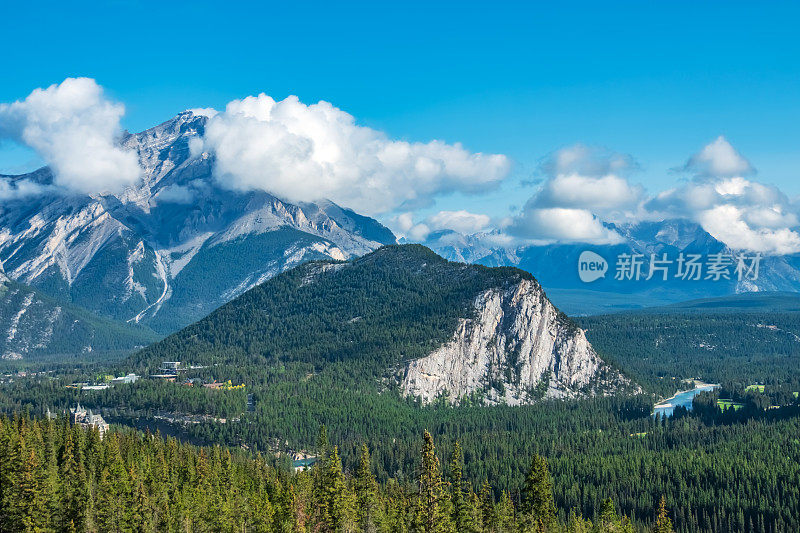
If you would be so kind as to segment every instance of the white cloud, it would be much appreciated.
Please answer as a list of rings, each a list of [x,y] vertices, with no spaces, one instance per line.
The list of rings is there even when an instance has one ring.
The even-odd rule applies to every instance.
[[[471,213],[463,209],[458,211],[441,211],[427,218],[425,222],[432,228],[437,230],[448,229],[465,234],[472,234],[483,230],[490,224],[491,219],[488,215]]]
[[[743,249],[773,254],[800,253],[800,236],[795,229],[799,224],[798,209],[777,187],[756,182],[741,177],[711,178],[699,177],[686,185],[660,193],[645,204],[646,216],[653,219],[676,218],[687,218],[699,223],[712,236],[734,249]]]
[[[6,201],[13,200],[40,195],[53,188],[47,187],[35,182],[27,180],[20,180],[14,181],[4,178],[0,180],[0,200]]]
[[[600,219],[589,211],[584,209],[562,208],[530,208],[526,207],[521,215],[514,218],[512,224],[507,228],[508,232],[523,239],[541,242],[582,242],[594,244],[617,244],[623,242],[622,237],[613,230],[606,227]]]
[[[160,203],[189,204],[193,202],[195,197],[195,193],[193,189],[187,186],[174,184],[163,188],[154,196],[156,202]]]
[[[597,177],[611,174],[622,175],[638,169],[638,165],[631,156],[610,151],[604,148],[577,143],[560,149],[546,156],[540,165],[539,171],[550,178],[560,175],[573,174]]]
[[[121,148],[116,142],[121,132],[120,119],[124,113],[124,106],[106,99],[102,89],[94,80],[87,78],[68,78],[60,84],[43,89],[36,89],[23,100],[8,104],[0,104],[0,138],[7,137],[31,147],[48,163],[54,172],[56,185],[82,193],[120,192],[137,181],[141,173],[136,154]]]
[[[800,235],[787,227],[758,227],[754,224],[752,219],[747,220],[748,214],[741,208],[731,205],[719,205],[698,214],[698,220],[707,232],[734,249],[743,249],[755,252],[762,252],[779,255],[796,253],[800,251]]]
[[[630,216],[630,212],[636,210],[645,196],[644,188],[640,185],[632,185],[625,176],[637,169],[638,165],[630,156],[616,153],[600,148],[577,144],[559,150],[546,157],[540,165],[540,172],[546,176],[546,180],[534,196],[532,206],[541,207],[558,207],[589,210],[608,218],[626,218]]]
[[[584,242],[596,244],[617,244],[623,239],[613,230],[606,227],[601,220],[631,220],[640,209],[645,193],[643,186],[631,184],[625,176],[639,167],[630,156],[594,147],[577,144],[557,151],[546,157],[540,166],[540,170],[547,178],[537,191],[527,202],[518,216],[512,218],[508,224],[509,232],[522,239],[540,242],[562,241],[569,242]]]
[[[356,125],[354,118],[325,101],[306,106],[293,96],[278,103],[265,94],[229,102],[225,111],[212,117],[207,124],[203,149],[215,155],[215,173],[222,186],[239,190],[263,190],[292,201],[311,201],[325,198],[368,214],[385,213],[404,206],[413,207],[429,204],[436,195],[454,192],[475,193],[492,189],[508,174],[510,163],[505,156],[469,152],[459,144],[450,145],[439,141],[420,143],[390,140],[382,132]]]
[[[800,253],[800,235],[796,230],[800,216],[798,208],[776,187],[742,177],[755,172],[749,162],[731,146],[724,137],[719,137],[689,159],[682,169],[695,175],[692,181],[647,198],[643,187],[630,184],[625,175],[637,167],[631,158],[599,149],[578,145],[560,150],[546,158],[541,167],[547,179],[524,207],[520,215],[513,217],[508,226],[508,231],[517,237],[538,241],[588,242],[597,244],[621,242],[621,237],[604,225],[603,220],[616,222],[681,218],[697,222],[714,237],[732,248],[775,254]]]
[[[193,108],[188,110],[194,114],[194,115],[208,117],[206,118],[211,118],[217,115],[218,111],[213,108]]]
[[[588,176],[576,174],[559,174],[546,181],[536,197],[536,204],[543,207],[552,206],[589,209],[597,213],[610,214],[619,213],[626,210],[635,210],[644,197],[644,188],[638,185],[631,185],[628,180],[618,175],[610,174],[599,176]]]
[[[491,224],[491,219],[488,215],[471,213],[465,210],[457,211],[441,211],[425,218],[419,222],[415,222],[413,213],[409,212],[402,213],[388,220],[387,223],[390,228],[396,234],[409,240],[422,242],[428,238],[429,234],[435,231],[446,230],[454,231],[459,234],[470,235],[483,231]]]
[[[748,161],[738,152],[733,147],[724,136],[720,136],[707,145],[699,152],[691,157],[681,169],[697,176],[708,177],[717,177],[722,178],[748,175],[753,174],[755,170]]]

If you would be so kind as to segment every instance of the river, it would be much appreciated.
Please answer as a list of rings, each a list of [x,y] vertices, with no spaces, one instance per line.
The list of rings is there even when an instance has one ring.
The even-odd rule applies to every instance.
[[[719,385],[711,384],[705,384],[691,390],[678,392],[676,395],[659,403],[654,406],[653,416],[660,414],[665,417],[672,416],[675,407],[680,406],[686,407],[690,411],[692,408],[693,397],[702,392],[711,391],[719,387]]]

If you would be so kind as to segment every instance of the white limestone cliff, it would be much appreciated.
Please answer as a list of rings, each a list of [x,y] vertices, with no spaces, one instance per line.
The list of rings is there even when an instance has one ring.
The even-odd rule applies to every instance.
[[[476,316],[461,320],[451,340],[427,356],[407,363],[402,371],[401,388],[406,395],[415,396],[427,403],[444,394],[452,403],[466,396],[477,395],[486,404],[502,403],[517,405],[532,403],[543,397],[572,397],[612,392],[629,384],[628,380],[603,362],[587,340],[582,330],[574,325],[552,305],[537,282],[530,280],[523,280],[509,288],[487,290],[476,298],[474,304]]]

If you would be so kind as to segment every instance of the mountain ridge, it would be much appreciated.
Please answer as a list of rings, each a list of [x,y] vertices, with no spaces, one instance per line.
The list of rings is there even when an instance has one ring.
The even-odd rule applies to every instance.
[[[733,254],[740,252],[727,246],[704,230],[701,225],[684,219],[668,219],[624,224],[606,224],[623,238],[623,242],[616,244],[557,243],[530,245],[497,245],[497,232],[465,235],[452,231],[433,232],[424,243],[447,258],[494,266],[509,265],[536,273],[537,278],[560,307],[572,315],[582,315],[619,310],[625,299],[629,301],[628,309],[673,303],[692,299],[762,291],[800,291],[800,254],[783,256],[764,255],[761,259],[758,279],[745,279],[685,281],[671,276],[666,282],[656,279],[649,281],[616,280],[614,275],[615,259],[621,254],[643,254],[643,273],[647,274],[651,253],[659,257],[665,253],[674,261],[680,253],[701,255],[704,259],[716,253]],[[593,251],[607,260],[610,272],[605,277],[589,283],[582,282],[578,274],[578,258],[583,251]]]
[[[292,204],[260,191],[240,192],[223,188],[213,174],[213,156],[192,153],[192,141],[202,135],[208,118],[186,111],[161,124],[137,134],[126,134],[121,141],[122,146],[137,153],[143,171],[141,183],[117,195],[73,195],[52,188],[52,173],[46,167],[28,174],[5,178],[17,182],[29,180],[43,187],[40,195],[5,202],[0,207],[0,256],[10,278],[32,286],[54,297],[80,305],[109,318],[146,324],[165,334],[198,319],[236,295],[279,272],[309,259],[345,259],[363,254],[384,244],[396,242],[393,233],[376,221],[330,202]],[[234,256],[249,267],[231,273],[219,259]],[[214,284],[198,283],[197,272],[204,269]]]
[[[599,358],[576,325],[551,304],[532,274],[512,267],[489,267],[450,262],[421,245],[390,245],[350,261],[311,261],[274,277],[224,305],[205,318],[130,357],[130,364],[143,372],[176,355],[192,365],[279,366],[295,363],[309,364],[318,372],[335,365],[343,365],[362,378],[375,380],[427,403],[449,393],[451,402],[470,396],[486,403],[527,404],[545,397],[571,397],[607,393],[628,387],[631,383]],[[459,367],[467,386],[455,389],[442,378],[432,386],[419,387],[420,369],[430,374],[424,360],[456,339],[465,338],[465,324],[483,324],[483,318],[493,319],[495,340],[490,359],[482,350],[483,342],[461,344],[464,349],[437,354],[453,367]],[[487,292],[518,294],[494,309],[480,299]]]

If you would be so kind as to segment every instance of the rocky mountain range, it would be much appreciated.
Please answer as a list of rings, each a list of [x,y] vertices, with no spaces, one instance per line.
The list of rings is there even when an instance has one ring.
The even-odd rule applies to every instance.
[[[192,140],[203,134],[207,117],[187,111],[160,125],[137,134],[126,134],[121,143],[138,154],[143,176],[141,183],[121,194],[92,196],[69,194],[51,187],[53,176],[47,167],[29,174],[1,177],[12,183],[30,182],[38,185],[43,193],[0,203],[0,259],[8,276],[62,301],[77,304],[103,316],[122,321],[145,324],[162,333],[169,333],[202,317],[215,308],[275,274],[309,259],[347,259],[370,251],[383,244],[396,242],[393,233],[375,221],[329,202],[294,205],[262,192],[238,192],[222,188],[212,176],[213,158],[207,154],[194,154],[190,147]]]
[[[582,315],[660,305],[700,298],[715,297],[748,292],[783,291],[800,292],[800,255],[762,255],[758,262],[757,272],[739,277],[736,272],[736,258],[740,253],[751,259],[755,254],[731,249],[704,230],[699,224],[680,219],[610,225],[624,240],[616,245],[558,244],[530,246],[499,246],[491,244],[498,241],[493,234],[463,235],[449,230],[431,233],[424,244],[449,259],[493,266],[514,266],[533,273],[546,289],[550,298],[565,312],[575,315]],[[607,262],[606,274],[589,282],[581,280],[578,270],[580,255],[586,251],[592,251]],[[703,268],[699,279],[679,277],[678,261],[682,253],[685,259],[691,255],[698,256]],[[617,280],[618,260],[624,256],[639,255],[641,262],[639,278],[625,276]],[[726,275],[717,279],[708,276],[708,266],[717,254],[732,260],[725,266]],[[667,280],[660,269],[648,280],[653,253],[658,260],[666,256]],[[746,267],[753,265],[749,258]]]

